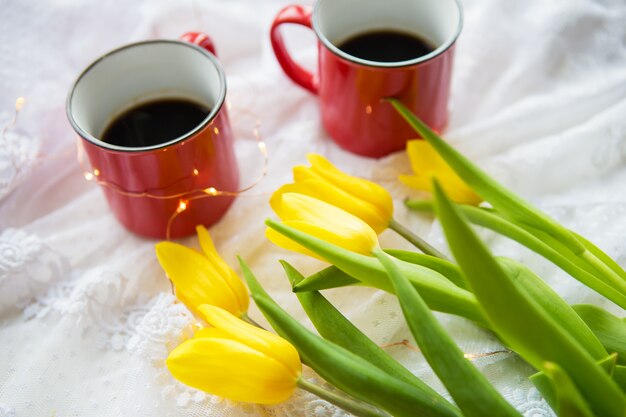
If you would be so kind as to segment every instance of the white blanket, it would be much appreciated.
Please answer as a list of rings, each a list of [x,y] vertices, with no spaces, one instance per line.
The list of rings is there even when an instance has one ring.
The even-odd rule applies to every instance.
[[[288,403],[273,407],[236,404],[190,389],[172,379],[164,365],[165,356],[188,332],[192,319],[183,305],[175,303],[154,254],[154,241],[139,238],[122,229],[109,210],[100,188],[84,179],[75,155],[75,136],[65,118],[64,101],[69,85],[78,72],[99,55],[128,42],[153,38],[176,38],[187,30],[204,30],[214,38],[228,79],[231,120],[238,138],[237,149],[244,183],[252,181],[262,167],[251,138],[256,117],[270,156],[269,175],[236,203],[211,231],[221,255],[234,267],[236,253],[247,260],[272,297],[308,325],[277,260],[286,258],[304,273],[313,273],[324,264],[277,248],[264,239],[264,219],[272,215],[267,202],[270,192],[290,179],[292,165],[305,162],[306,152],[320,152],[345,171],[377,180],[394,194],[397,218],[444,251],[445,245],[438,223],[404,210],[402,199],[420,194],[398,183],[397,174],[410,172],[404,152],[378,160],[360,158],[338,149],[320,126],[317,98],[292,84],[280,70],[269,45],[268,30],[274,15],[287,2],[274,0],[109,1],[65,0],[29,1],[5,0],[0,8],[0,127],[7,126],[0,148],[0,417],[98,416],[343,416],[340,410],[301,392]],[[465,0],[465,26],[457,45],[450,110],[451,121],[446,138],[503,182],[568,226],[589,237],[622,265],[626,263],[626,4],[623,0]],[[373,289],[329,290],[328,297],[369,336],[441,392],[443,388],[413,346],[395,298]],[[493,353],[474,362],[525,416],[552,416],[552,412],[526,378],[533,370],[511,353]],[[483,236],[496,253],[526,262],[569,302],[600,304],[624,316],[624,312],[537,256],[506,239],[484,231]],[[503,349],[490,335],[461,318],[438,315],[464,351],[478,355]],[[290,47],[300,61],[313,68],[316,54],[314,35],[301,28],[285,28]],[[384,247],[408,247],[400,238],[387,231],[381,237]],[[11,124],[17,97],[26,98],[15,124]],[[263,321],[254,307],[251,316]],[[194,237],[182,241],[193,246]]]

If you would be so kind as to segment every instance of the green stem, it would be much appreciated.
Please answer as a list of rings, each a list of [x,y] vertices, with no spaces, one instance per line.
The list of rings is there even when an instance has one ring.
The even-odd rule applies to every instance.
[[[441,259],[448,260],[446,256],[415,234],[392,218],[390,222],[388,227],[393,230],[424,253]]]
[[[362,402],[328,390],[319,385],[310,382],[300,377],[297,382],[297,386],[329,402],[358,417],[390,417],[388,414],[368,404]]]
[[[604,274],[599,274],[597,269],[587,260],[580,256],[574,254],[562,243],[541,230],[527,226],[524,228],[520,225],[502,217],[496,212],[492,210],[463,205],[458,206],[471,222],[479,226],[486,227],[523,245],[542,256],[582,283],[626,310],[626,292],[615,287]],[[432,201],[420,200],[409,200],[404,203],[409,209],[427,213],[434,213],[434,207]],[[608,256],[604,259],[589,248],[588,250],[606,264],[612,261]],[[617,265],[612,270],[616,273]],[[576,237],[582,241],[583,237]],[[587,246],[592,244],[586,241]]]
[[[623,293],[626,293],[626,283],[621,276],[603,262],[595,255],[589,250],[585,250],[580,256],[596,269],[596,270],[604,275],[613,287]]]

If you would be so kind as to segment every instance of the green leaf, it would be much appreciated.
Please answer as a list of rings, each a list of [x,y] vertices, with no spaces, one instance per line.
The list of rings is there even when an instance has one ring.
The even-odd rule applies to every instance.
[[[420,265],[438,272],[460,288],[467,289],[467,285],[461,272],[458,266],[447,260],[432,256],[408,251],[393,249],[384,249],[385,252],[400,260],[416,265]]]
[[[436,319],[419,294],[402,274],[392,257],[377,249],[374,253],[386,270],[394,286],[408,325],[421,351],[428,362],[466,417],[483,417],[489,415],[494,415],[503,417],[512,416],[519,417],[521,416],[511,405],[507,403],[480,372],[465,358],[463,353]]]
[[[294,345],[298,351],[302,359],[327,381],[353,397],[374,405],[397,417],[413,417],[417,415],[428,417],[459,417],[459,414],[450,410],[449,406],[442,402],[436,397],[429,396],[407,383],[392,377],[353,353],[314,334],[283,310],[265,291],[254,276],[246,263],[239,258],[241,269],[256,304],[278,334]]]
[[[603,309],[596,306],[582,304],[584,305],[576,305],[572,306],[575,311],[585,322],[601,342],[609,353],[618,353],[618,363],[622,364],[626,364],[626,321],[615,316]]]
[[[518,220],[524,223],[535,226],[546,231],[556,238],[560,239],[576,254],[583,252],[585,248],[570,231],[505,187],[492,178],[441,138],[397,99],[388,99],[393,106],[413,128],[417,132],[429,143],[446,162],[473,190],[507,217]]]
[[[592,253],[599,259],[603,262],[623,279],[626,280],[626,271],[616,262],[599,248],[591,242],[584,237],[572,231],[572,232],[579,240],[585,247],[588,250]]]
[[[412,385],[419,390],[443,403],[447,403],[447,401],[393,358],[364,334],[344,316],[324,297],[320,293],[316,292],[297,293],[297,296],[307,315],[321,336],[361,357],[370,363],[392,376]],[[295,268],[285,261],[280,261],[292,285],[292,286],[305,279]],[[450,404],[451,411],[458,411],[458,410]]]
[[[556,411],[559,407],[557,399],[557,395],[554,387],[551,380],[548,378],[544,372],[537,372],[529,377],[529,379],[541,394],[551,408]]]
[[[491,328],[516,352],[538,369],[543,370],[544,362],[554,362],[563,368],[573,380],[585,399],[597,414],[607,417],[624,417],[626,413],[626,399],[616,384],[571,335],[564,330],[554,319],[547,315],[543,308],[516,285],[469,226],[463,216],[448,200],[439,184],[435,182],[435,192],[437,203],[437,212],[452,252],[482,308]]]
[[[354,278],[333,265],[328,267],[309,276],[297,283],[293,284],[293,291],[297,293],[299,292],[316,291],[320,290],[361,284],[361,281]]]
[[[566,302],[548,285],[530,269],[524,265],[511,259],[498,257],[497,261],[504,267],[507,274],[526,294],[529,299],[533,300],[543,309],[543,313],[550,317],[566,332],[578,342],[579,346],[587,351],[595,361],[606,358],[609,354],[597,336],[571,306]]]
[[[300,244],[333,264],[347,274],[359,280],[367,285],[393,293],[393,288],[384,269],[375,258],[355,253],[295,229],[280,222],[276,222],[268,219],[266,223],[269,227]],[[439,311],[458,315],[483,324],[484,320],[479,311],[475,298],[471,293],[453,284],[445,277],[439,273],[428,268],[405,262],[400,262],[400,267],[404,273],[419,290],[430,308]]]
[[[626,296],[612,286],[597,277],[594,273],[589,271],[590,266],[571,252],[568,248],[547,234],[542,239],[526,230],[520,225],[500,216],[496,211],[464,205],[458,205],[460,209],[469,221],[477,225],[488,228],[525,246],[547,259],[579,281],[615,303],[619,306],[626,309]],[[433,202],[422,200],[409,200],[405,204],[411,209],[423,212],[434,212]],[[547,242],[553,243],[555,246],[550,246]]]
[[[464,279],[458,267],[454,264],[448,261],[435,257],[414,252],[392,249],[384,249],[384,251],[401,260],[411,264],[420,265],[438,272],[450,281],[459,287],[466,289]],[[294,292],[317,291],[327,289],[361,284],[361,281],[345,273],[333,265],[307,277],[293,287]]]
[[[577,255],[573,254],[568,258],[578,266],[591,274],[623,295],[626,294],[626,281],[609,266],[588,249]],[[526,226],[527,230],[532,233],[538,238],[544,241],[549,246],[563,254],[567,254],[567,248],[560,240],[555,238],[544,231],[531,226]],[[610,259],[608,256],[603,254],[605,259]]]
[[[546,374],[551,382],[556,395],[557,409],[559,417],[596,417],[593,413],[582,397],[576,386],[565,371],[558,365],[552,362],[546,362],[543,367]]]
[[[554,386],[553,381],[543,372],[539,372],[530,376],[529,379],[541,393],[552,409],[557,410],[559,409],[559,405],[557,397],[557,390]],[[616,355],[612,354],[596,362],[610,375],[613,375],[613,379],[615,380],[616,359]]]
[[[619,385],[622,391],[622,392],[626,393],[626,366],[620,365],[616,365],[616,366],[613,373],[613,378],[615,382]]]

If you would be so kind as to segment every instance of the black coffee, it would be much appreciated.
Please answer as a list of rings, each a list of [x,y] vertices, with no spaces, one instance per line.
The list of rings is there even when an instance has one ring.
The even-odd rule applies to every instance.
[[[426,41],[414,34],[392,30],[378,30],[358,34],[341,43],[338,47],[344,52],[352,56],[371,61],[382,62],[397,62],[411,60],[432,52],[435,48]]]
[[[189,132],[198,126],[207,116],[211,111],[204,106],[190,100],[175,98],[168,98],[143,103],[131,108],[115,118],[105,130],[102,136],[102,141],[115,145],[127,147],[145,147],[168,142]]]

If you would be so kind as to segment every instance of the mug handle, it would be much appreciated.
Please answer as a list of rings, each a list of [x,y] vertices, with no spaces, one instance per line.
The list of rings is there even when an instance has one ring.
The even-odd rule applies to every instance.
[[[277,15],[272,24],[270,31],[271,44],[275,55],[279,63],[286,75],[299,85],[314,94],[318,93],[318,79],[313,73],[305,69],[293,60],[287,50],[278,26],[286,23],[302,25],[312,30],[312,7],[296,5],[291,5],[282,9]]]
[[[180,37],[181,42],[182,41],[191,43],[201,47],[210,52],[214,55],[217,56],[216,48],[212,40],[209,36],[202,32],[187,32]]]

